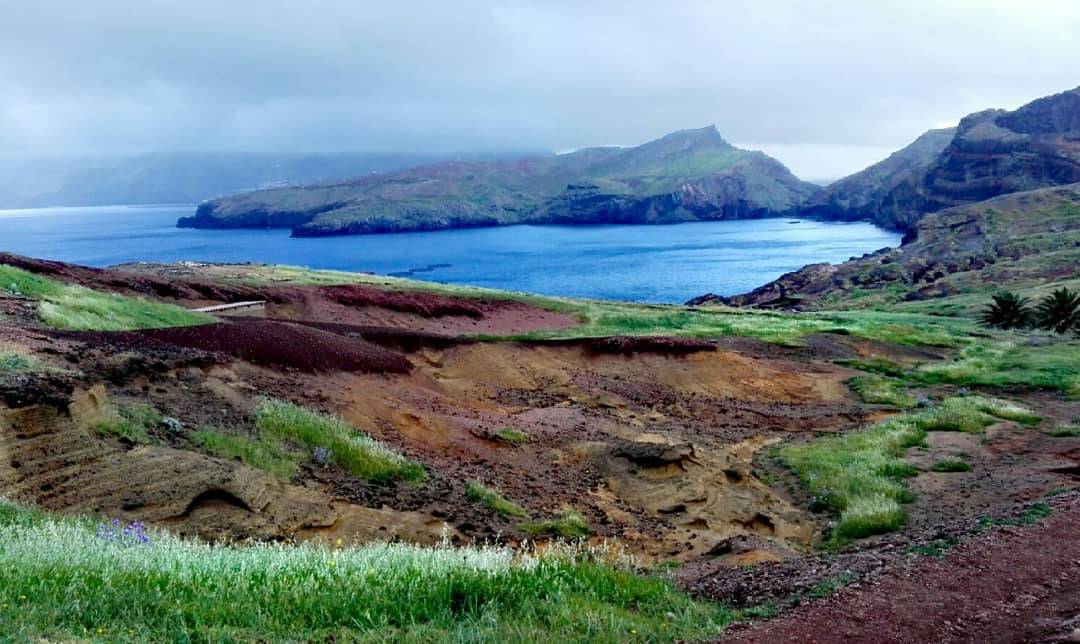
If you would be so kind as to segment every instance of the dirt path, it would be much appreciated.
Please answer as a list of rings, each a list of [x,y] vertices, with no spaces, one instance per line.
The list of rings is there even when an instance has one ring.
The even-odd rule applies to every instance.
[[[869,583],[849,587],[830,598],[797,607],[776,620],[732,632],[727,642],[798,642],[802,643],[867,642],[1008,642],[1080,641],[1080,496],[1073,494],[1052,501],[1053,515],[1031,526],[1001,526],[952,549],[943,558],[921,557]]]

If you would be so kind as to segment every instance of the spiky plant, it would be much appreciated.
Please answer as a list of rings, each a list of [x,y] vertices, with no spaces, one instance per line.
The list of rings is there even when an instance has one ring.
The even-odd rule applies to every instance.
[[[1034,314],[1031,308],[1029,298],[1019,296],[1009,291],[992,296],[992,302],[988,304],[981,314],[981,321],[985,326],[1003,329],[1024,328],[1031,326],[1034,319]]]
[[[1080,294],[1064,287],[1054,291],[1040,302],[1036,310],[1037,322],[1039,327],[1060,334],[1064,334],[1070,331],[1080,331]]]

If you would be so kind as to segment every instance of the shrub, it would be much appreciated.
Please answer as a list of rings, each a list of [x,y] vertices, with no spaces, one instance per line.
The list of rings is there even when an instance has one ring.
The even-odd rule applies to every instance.
[[[326,449],[332,454],[333,461],[348,472],[360,478],[381,481],[396,479],[411,481],[422,481],[426,475],[424,468],[382,443],[358,431],[340,418],[311,411],[287,402],[276,400],[266,400],[259,404],[255,412],[255,424],[264,436],[280,440],[295,441],[310,450],[319,447]]]
[[[1054,291],[1040,302],[1036,311],[1037,324],[1040,328],[1063,334],[1073,331],[1080,331],[1080,295],[1064,287]]]
[[[504,518],[522,518],[528,516],[527,511],[521,506],[503,497],[499,491],[489,488],[479,481],[468,481],[466,485],[467,497],[480,503],[491,509]]]
[[[986,306],[980,317],[981,321],[985,326],[1003,329],[1009,329],[1026,328],[1032,325],[1035,318],[1031,308],[1029,298],[1021,297],[1009,292],[993,295],[992,302]]]

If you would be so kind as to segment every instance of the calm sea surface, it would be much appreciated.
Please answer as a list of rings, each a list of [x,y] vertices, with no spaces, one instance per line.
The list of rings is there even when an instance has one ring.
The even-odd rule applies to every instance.
[[[681,302],[707,291],[727,295],[748,291],[784,273],[814,262],[837,262],[900,242],[900,235],[865,223],[828,223],[806,220],[773,219],[643,226],[517,226],[418,233],[291,239],[287,230],[248,230],[218,231],[175,228],[177,217],[193,214],[193,206],[102,207],[0,210],[0,250],[100,267],[131,261],[172,262],[182,260],[275,263],[400,275],[427,280],[556,295],[649,302]]]

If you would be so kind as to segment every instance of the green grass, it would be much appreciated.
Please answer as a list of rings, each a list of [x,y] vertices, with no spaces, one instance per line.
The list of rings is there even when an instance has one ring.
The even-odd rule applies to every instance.
[[[862,431],[845,435],[819,438],[807,443],[793,443],[781,447],[777,453],[782,462],[791,468],[812,494],[840,515],[829,536],[831,545],[840,545],[854,539],[897,530],[907,521],[902,505],[912,499],[902,480],[918,472],[903,459],[907,449],[923,442],[927,432],[942,429],[972,431],[1002,419],[1029,420],[1031,413],[1006,402],[974,396],[960,398],[951,398],[932,408],[910,412],[890,418]]]
[[[585,517],[575,510],[567,509],[560,513],[558,517],[552,519],[519,524],[519,529],[526,533],[534,535],[548,535],[571,539],[578,539],[586,537],[592,532]]]
[[[972,466],[968,463],[962,460],[956,459],[942,459],[935,462],[931,467],[932,472],[951,473],[967,472],[972,470]]]
[[[116,436],[138,444],[149,444],[154,442],[148,432],[162,423],[163,418],[159,411],[151,405],[141,404],[120,404],[105,409],[100,420],[94,424],[94,428],[99,434]]]
[[[289,266],[250,266],[233,279],[242,283],[259,285],[284,283],[301,285],[366,284],[393,290],[425,292],[458,297],[515,301],[575,317],[581,322],[578,326],[561,330],[541,331],[513,336],[477,336],[489,340],[554,340],[625,335],[654,335],[702,338],[726,336],[744,336],[787,345],[798,345],[801,337],[809,333],[834,332],[898,344],[952,347],[964,346],[970,333],[977,330],[975,323],[967,319],[903,312],[854,311],[806,313],[799,314],[713,306],[693,308],[675,305],[655,305],[550,297],[465,286],[441,284],[374,275],[329,271],[319,271]]]
[[[146,299],[99,292],[79,286],[54,281],[8,265],[0,264],[0,289],[37,300],[40,317],[45,324],[54,328],[69,330],[115,331],[197,325],[215,322],[215,317],[175,306]]]
[[[213,430],[200,430],[190,434],[192,442],[219,457],[229,459],[238,459],[247,466],[269,472],[284,479],[289,479],[294,476],[303,455],[288,450],[278,441],[255,438]]]
[[[508,427],[497,430],[494,435],[501,441],[513,445],[520,445],[526,443],[528,440],[528,436],[524,431],[511,427]]]
[[[1005,401],[978,396],[964,396],[946,399],[940,404],[917,415],[917,423],[924,431],[949,431],[976,432],[1001,420],[1008,420],[1028,424],[1038,423],[1042,418],[1026,409]]]
[[[7,373],[21,373],[37,371],[43,368],[40,362],[36,357],[30,354],[16,350],[0,349],[0,374]]]
[[[907,409],[915,407],[917,403],[916,399],[904,391],[900,381],[890,378],[873,375],[855,377],[847,380],[848,386],[857,393],[863,402],[875,404],[884,404],[903,409]]]
[[[334,462],[353,475],[363,479],[381,481],[396,479],[411,481],[422,481],[426,476],[424,468],[382,443],[358,431],[340,418],[308,410],[288,402],[273,400],[264,400],[255,411],[255,425],[265,437],[296,442],[309,449],[320,447],[332,451]]]
[[[954,362],[925,365],[916,374],[927,383],[949,383],[968,386],[975,385],[1003,387],[1016,386],[1050,389],[1061,391],[1071,398],[1080,398],[1080,341],[1063,341],[1046,339],[1046,344],[1035,346],[1023,346],[1014,341],[978,342],[964,348]]]
[[[1052,437],[1062,438],[1069,437],[1080,437],[1080,425],[1076,424],[1069,424],[1056,427],[1048,431],[1048,434]]]
[[[713,306],[700,308],[577,300],[562,300],[562,311],[573,314],[581,320],[582,325],[560,330],[535,332],[513,337],[522,340],[569,339],[626,335],[657,335],[701,338],[727,336],[745,336],[785,345],[798,345],[802,336],[812,333],[837,333],[897,344],[956,347],[968,342],[967,335],[975,326],[970,321],[914,314],[868,311],[852,311],[797,314]]]
[[[466,485],[467,497],[482,504],[495,512],[500,516],[506,518],[523,518],[528,516],[527,511],[521,506],[505,498],[499,491],[488,487],[479,481],[467,481]]]
[[[74,518],[56,518],[0,502],[0,629],[10,641],[171,642],[311,641],[408,642],[453,641],[485,642],[534,641],[646,642],[714,639],[741,614],[721,606],[693,600],[665,579],[647,575],[609,549],[557,546],[535,555],[493,545],[461,548],[382,544],[336,549],[324,546],[271,543],[211,545],[152,532],[153,545],[127,545],[96,538],[94,520]]]
[[[903,377],[907,374],[907,370],[899,364],[884,358],[871,358],[869,359],[843,359],[834,361],[838,364],[863,371],[896,378]]]

